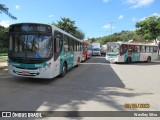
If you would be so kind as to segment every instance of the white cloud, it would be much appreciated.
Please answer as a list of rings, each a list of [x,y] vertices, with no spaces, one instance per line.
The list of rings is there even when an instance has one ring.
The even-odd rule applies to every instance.
[[[125,16],[121,15],[117,18],[120,20],[124,18],[124,17]]]
[[[148,17],[152,16],[156,16],[160,17],[160,14],[158,13],[154,13],[146,17],[141,18],[139,21],[143,21],[144,20]]]
[[[154,0],[124,0],[125,2],[133,6],[131,7],[133,8],[137,8],[144,7],[148,6],[154,2]]]
[[[108,29],[112,28],[111,27],[111,24],[107,24],[103,26],[103,28]]]
[[[146,19],[146,17],[144,17],[139,20],[142,21]]]
[[[104,3],[106,3],[110,1],[111,0],[103,0]]]
[[[158,13],[154,13],[150,16],[156,16],[160,17],[160,14]]]
[[[17,9],[20,9],[20,6],[18,5],[16,5],[15,8],[15,9],[19,10]]]
[[[133,17],[132,20],[132,22],[136,22],[137,20],[137,19]]]
[[[108,30],[111,29],[115,29],[115,27],[111,24],[113,23],[110,23],[105,25],[104,24],[103,28]]]
[[[51,18],[55,16],[53,15],[49,15],[50,16],[47,16]]]
[[[12,23],[9,21],[7,21],[3,20],[5,21],[0,21],[0,25],[6,27],[10,27],[8,26]]]

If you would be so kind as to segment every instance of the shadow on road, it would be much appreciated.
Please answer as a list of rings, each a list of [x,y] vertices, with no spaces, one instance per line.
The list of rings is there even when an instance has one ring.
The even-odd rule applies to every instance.
[[[0,111],[6,110],[27,111],[48,111],[61,110],[76,111],[87,110],[94,111],[98,110],[95,104],[95,109],[93,109],[94,103],[102,104],[108,106],[113,110],[123,111],[127,110],[123,106],[123,105],[118,103],[118,101],[113,97],[126,97],[126,98],[130,97],[146,95],[152,93],[136,93],[132,92],[133,90],[126,89],[124,84],[108,63],[106,61],[103,57],[94,57],[82,63],[78,68],[75,68],[68,72],[64,78],[57,77],[52,80],[39,79],[19,78],[14,77],[7,80],[7,88],[3,88],[4,92],[0,92],[1,99],[0,102],[0,107],[1,105]],[[101,109],[102,111],[106,110],[105,107]],[[5,89],[9,89],[6,92]],[[124,92],[120,91],[124,89]],[[86,104],[86,110],[84,107]],[[92,104],[88,104],[91,102]]]

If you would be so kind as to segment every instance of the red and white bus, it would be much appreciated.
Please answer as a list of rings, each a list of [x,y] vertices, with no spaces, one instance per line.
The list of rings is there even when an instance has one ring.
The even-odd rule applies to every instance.
[[[112,63],[120,62],[124,62],[128,63],[135,62],[146,61],[150,63],[152,61],[157,60],[158,56],[158,47],[157,45],[141,44],[128,43],[122,42],[108,42],[107,45],[107,47],[106,60]]]
[[[91,52],[89,52],[88,47],[89,44],[88,43],[84,41],[83,44],[83,61],[84,61],[90,58],[91,56]]]

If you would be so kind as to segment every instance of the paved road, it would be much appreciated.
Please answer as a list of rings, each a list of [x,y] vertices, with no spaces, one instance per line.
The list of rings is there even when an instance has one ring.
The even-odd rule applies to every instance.
[[[39,79],[19,78],[11,76],[4,70],[0,72],[0,111],[11,111],[9,110],[18,111],[52,111],[56,110],[83,111],[94,111],[92,110],[101,111],[119,111],[142,110],[160,110],[160,106],[159,102],[160,98],[160,75],[159,77],[160,69],[160,62],[158,61],[150,64],[146,63],[121,64],[111,64],[107,63],[103,57],[94,57],[83,63],[77,68],[75,68],[69,71],[63,79],[58,77],[51,80]],[[130,109],[123,108],[125,103],[146,103],[150,104],[150,108],[146,109],[142,108]],[[83,119],[88,119],[87,117]],[[125,119],[127,120],[127,118],[122,118]],[[113,118],[118,119],[119,118]]]

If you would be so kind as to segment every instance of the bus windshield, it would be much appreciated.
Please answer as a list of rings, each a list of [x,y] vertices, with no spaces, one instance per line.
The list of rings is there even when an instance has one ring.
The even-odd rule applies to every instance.
[[[115,43],[111,43],[107,44],[107,54],[110,54],[115,55],[119,54],[119,48],[120,48],[119,44]]]
[[[16,58],[22,59],[20,58],[27,59],[38,59],[47,58],[51,57],[52,53],[52,46],[51,35],[39,34],[32,34],[30,35],[26,34],[28,35],[18,34],[14,34],[12,35],[11,33],[9,43],[9,57],[15,59],[13,58],[17,59]]]

